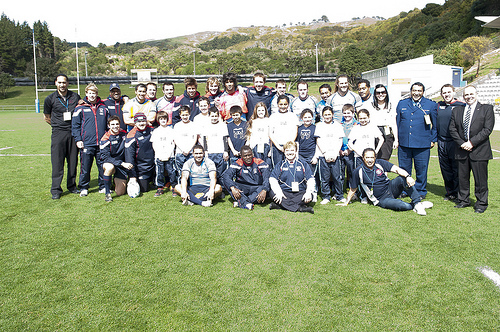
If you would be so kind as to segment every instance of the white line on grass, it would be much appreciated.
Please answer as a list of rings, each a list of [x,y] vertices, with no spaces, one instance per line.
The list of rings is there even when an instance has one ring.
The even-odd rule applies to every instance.
[[[498,287],[500,287],[500,275],[488,267],[482,267],[477,269],[486,277],[494,282],[494,284]]]
[[[6,132],[10,131],[11,132],[16,131],[14,130],[0,130],[0,132]]]
[[[24,157],[41,156],[50,156],[50,154],[0,154],[0,157],[10,157],[14,156],[19,157]]]
[[[10,149],[14,147],[6,147],[4,148],[0,148],[0,152],[2,150]]]

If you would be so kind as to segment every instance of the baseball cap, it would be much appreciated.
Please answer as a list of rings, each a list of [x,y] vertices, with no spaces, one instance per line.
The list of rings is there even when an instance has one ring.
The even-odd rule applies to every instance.
[[[110,91],[115,88],[120,89],[120,86],[116,83],[112,83],[109,88],[109,92]]]

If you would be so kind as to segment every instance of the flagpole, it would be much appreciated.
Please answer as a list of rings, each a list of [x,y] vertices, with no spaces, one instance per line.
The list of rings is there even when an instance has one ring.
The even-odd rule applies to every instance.
[[[35,37],[34,32],[34,28],[32,29],[33,45],[34,65],[34,70],[35,88],[36,94],[35,105],[35,109],[36,113],[40,113],[40,106],[38,90],[37,75],[36,55]]]

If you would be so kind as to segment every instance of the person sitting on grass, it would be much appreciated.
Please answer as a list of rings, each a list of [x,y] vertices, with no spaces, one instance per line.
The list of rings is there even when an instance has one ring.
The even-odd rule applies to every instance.
[[[135,126],[127,135],[125,143],[125,162],[135,165],[129,172],[130,177],[129,182],[138,182],[140,188],[140,192],[147,192],[149,189],[149,182],[153,180],[155,163],[154,162],[154,152],[151,141],[152,127],[148,126],[148,120],[145,114],[141,113],[137,113],[134,117]]]
[[[222,192],[222,187],[216,182],[216,167],[213,161],[206,157],[204,149],[201,145],[195,145],[193,149],[193,157],[184,163],[182,170],[182,175],[180,183],[175,187],[175,191],[181,196],[183,205],[201,205],[205,207],[210,207],[214,198],[218,197]]]
[[[365,193],[368,198],[373,204],[382,208],[400,211],[414,210],[419,215],[426,215],[426,209],[432,208],[433,203],[428,201],[423,201],[420,195],[414,186],[415,180],[411,177],[407,171],[387,161],[380,159],[376,159],[376,151],[372,148],[366,148],[362,154],[363,164],[354,170],[352,176],[350,183],[350,188],[347,197],[346,202],[337,204],[340,206],[347,206],[356,192],[359,185]],[[398,199],[403,190],[407,192],[412,201],[408,203]],[[391,180],[387,177],[386,172],[390,172],[398,174],[399,176]]]
[[[297,143],[293,141],[289,141],[283,145],[285,158],[281,163],[276,165],[271,173],[269,181],[271,190],[270,195],[274,201],[270,204],[269,209],[283,209],[294,212],[305,212],[314,213],[313,208],[307,205],[312,199],[315,188],[315,181],[311,170],[308,164],[302,160],[298,158],[298,150]]]
[[[104,174],[103,176],[105,192],[105,201],[110,202],[113,200],[111,196],[111,181],[114,173],[115,192],[118,197],[126,193],[126,186],[128,174],[128,170],[132,169],[133,165],[130,163],[126,163],[124,154],[125,148],[125,141],[127,133],[124,129],[121,129],[121,123],[119,117],[116,115],[112,115],[108,120],[109,131],[101,138],[100,145],[101,154],[100,156],[103,167]]]
[[[270,167],[266,162],[258,158],[254,158],[252,149],[247,145],[242,147],[240,152],[241,158],[231,164],[229,168],[222,174],[223,185],[230,194],[234,201],[233,206],[245,209],[253,210],[254,203],[263,203],[269,190],[269,185]]]

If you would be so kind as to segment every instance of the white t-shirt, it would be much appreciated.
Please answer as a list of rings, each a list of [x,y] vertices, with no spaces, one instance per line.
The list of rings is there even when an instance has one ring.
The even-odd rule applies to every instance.
[[[383,138],[383,137],[378,127],[370,123],[365,126],[353,126],[348,138],[349,140],[349,147],[355,152],[357,157],[361,157],[362,153],[365,148],[371,148],[375,149],[375,138]]]
[[[342,144],[344,135],[344,131],[342,126],[340,123],[334,122],[327,124],[323,122],[316,123],[315,137],[317,137],[317,145],[323,157],[327,155],[328,154],[333,157],[338,157]]]
[[[176,153],[179,154],[185,152],[190,152],[194,146],[196,144],[199,132],[198,131],[198,127],[192,122],[185,123],[181,121],[177,123],[174,127],[174,141],[176,145]]]
[[[252,126],[251,133],[249,139],[248,145],[253,149],[256,145],[261,144],[269,144],[269,130],[270,118],[257,118],[252,121]]]
[[[155,158],[162,161],[166,161],[170,158],[174,156],[174,152],[175,148],[173,128],[171,126],[165,127],[160,126],[153,130],[150,140],[152,143],[155,154]]]
[[[211,123],[201,128],[200,129],[200,136],[205,136],[207,141],[207,153],[224,153],[224,142],[223,138],[228,135],[227,125],[224,122],[220,121],[218,123],[214,124]]]
[[[283,145],[289,141],[295,141],[297,130],[299,123],[297,116],[293,113],[290,112],[284,113],[277,112],[279,113],[273,113],[269,119],[270,127],[269,125],[270,134],[275,144]]]

